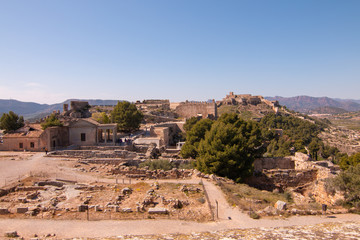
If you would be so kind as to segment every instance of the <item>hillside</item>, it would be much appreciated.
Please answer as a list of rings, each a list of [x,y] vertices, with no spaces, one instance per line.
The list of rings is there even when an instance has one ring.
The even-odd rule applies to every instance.
[[[19,115],[23,115],[25,119],[29,119],[33,118],[42,117],[54,111],[61,110],[62,111],[64,103],[70,104],[70,101],[78,100],[80,99],[69,99],[61,103],[54,104],[48,105],[50,104],[41,104],[33,102],[23,102],[16,100],[12,100],[0,99],[0,115],[7,112],[12,111]],[[90,99],[82,99],[79,101],[88,101],[90,105],[116,105],[119,100],[112,100]]]
[[[309,110],[308,114],[329,114],[331,115],[340,114],[346,113],[349,112],[341,108],[336,107],[324,106],[325,107],[320,107],[313,109]]]
[[[276,96],[274,97],[266,97],[266,99],[274,101],[275,100],[279,101],[280,105],[286,106],[289,109],[300,112],[305,113],[314,113],[314,109],[325,107],[329,107],[341,109],[348,111],[360,111],[360,103],[358,103],[358,100],[344,100],[334,99],[326,97],[314,97],[306,96],[286,97]],[[334,109],[328,108],[329,112],[324,112],[322,108],[322,113],[328,113],[332,114]]]

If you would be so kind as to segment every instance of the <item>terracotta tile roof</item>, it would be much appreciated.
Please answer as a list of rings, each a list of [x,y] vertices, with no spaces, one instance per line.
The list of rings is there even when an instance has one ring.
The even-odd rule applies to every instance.
[[[44,131],[42,129],[40,124],[29,124],[13,132],[4,134],[3,137],[4,138],[17,138],[21,137],[24,138],[29,137],[34,138],[40,137],[40,136]]]

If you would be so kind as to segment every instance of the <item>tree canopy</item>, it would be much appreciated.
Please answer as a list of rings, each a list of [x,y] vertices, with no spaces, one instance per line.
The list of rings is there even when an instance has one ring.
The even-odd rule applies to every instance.
[[[191,158],[195,159],[198,155],[198,147],[201,140],[205,137],[205,133],[210,130],[213,121],[209,119],[205,119],[197,120],[197,118],[191,118],[187,120],[188,121],[184,124],[184,128],[186,131],[186,141],[184,145],[181,150],[181,155],[185,158]]]
[[[323,142],[316,136],[321,132],[325,125],[321,123],[314,121],[310,119],[301,119],[297,117],[284,115],[268,114],[260,121],[262,127],[264,132],[268,131],[273,132],[267,139],[269,142],[267,150],[266,156],[273,157],[282,157],[291,154],[291,149],[294,153],[297,151],[307,153],[304,147],[308,147],[311,154],[313,158],[317,159],[317,155],[320,149],[324,149]],[[282,134],[274,134],[277,128],[282,130]]]
[[[337,176],[334,178],[330,179],[329,183],[331,187],[334,187],[335,189],[340,190],[344,192],[345,202],[359,209],[360,209],[360,164],[355,165],[357,166],[349,166],[349,168],[343,171]]]
[[[6,130],[4,131],[7,132],[8,132],[16,130],[24,126],[24,120],[22,116],[19,117],[18,115],[11,111],[8,112],[10,113],[4,113],[1,118],[0,121],[0,129]]]
[[[254,159],[262,155],[265,149],[262,147],[263,139],[259,124],[252,121],[245,121],[239,118],[235,113],[230,114],[224,113],[218,120],[214,121],[207,119],[197,120],[190,118],[184,126],[186,130],[186,142],[181,151],[182,156],[196,158],[196,168],[201,171],[209,174],[213,173],[221,176],[230,178],[238,182],[242,181],[251,174],[253,166]]]
[[[106,124],[111,123],[111,121],[109,117],[106,112],[97,112],[92,114],[92,118],[93,118],[98,122],[102,124]]]
[[[350,156],[343,156],[340,161],[339,164],[342,169],[345,170],[352,166],[356,166],[359,165],[360,161],[360,152],[355,154],[354,154]]]
[[[119,103],[116,105],[111,113],[111,120],[113,123],[117,123],[118,128],[120,131],[127,132],[131,132],[136,130],[139,129],[141,123],[144,117],[141,111],[137,110],[137,108],[135,104],[125,101],[121,102],[117,102]]]
[[[260,157],[264,151],[262,147],[262,137],[260,128],[256,122],[250,121],[245,121],[241,119],[235,114],[223,114],[218,120],[213,123],[210,130],[205,134],[205,138],[201,140],[198,149],[198,157],[196,163],[197,170],[207,173],[213,173],[221,176],[230,178],[238,182],[242,181],[252,173],[253,163],[256,157]]]
[[[51,114],[48,118],[46,118],[45,122],[41,123],[42,129],[44,130],[49,127],[58,126],[63,126],[63,125],[59,119],[57,118],[55,114]]]

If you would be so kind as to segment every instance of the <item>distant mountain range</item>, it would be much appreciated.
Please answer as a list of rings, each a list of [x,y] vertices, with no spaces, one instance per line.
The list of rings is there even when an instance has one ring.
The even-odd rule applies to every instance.
[[[271,100],[275,100],[279,101],[280,105],[286,106],[287,108],[298,112],[307,113],[331,113],[329,114],[342,113],[348,111],[360,111],[360,100],[344,99],[337,99],[325,97],[319,97],[301,96],[291,97],[285,98],[287,97],[274,96],[276,97],[266,97],[266,99]]]
[[[0,116],[3,113],[7,113],[11,111],[15,112],[16,114],[24,116],[25,119],[28,119],[38,117],[43,117],[54,111],[59,111],[57,110],[63,111],[63,104],[69,104],[70,109],[70,101],[78,100],[80,99],[69,99],[61,103],[54,104],[48,105],[50,104],[40,104],[32,102],[23,102],[15,100],[8,100],[0,99]],[[90,105],[116,105],[119,100],[112,100],[90,99],[82,99],[79,101],[88,101]]]
[[[324,97],[313,97],[307,96],[285,97],[276,96],[274,97],[265,97],[266,99],[279,101],[280,105],[286,106],[289,109],[299,112],[308,114],[315,113],[325,113],[334,114],[343,113],[349,111],[360,111],[360,100],[346,99],[339,99]],[[15,100],[10,100],[0,99],[0,115],[12,111],[19,115],[23,115],[25,119],[29,119],[43,117],[54,111],[63,110],[63,104],[70,104],[70,101],[77,100],[84,101],[88,101],[90,105],[116,105],[118,101],[123,101],[121,100],[112,100],[90,99],[69,99],[61,103],[53,104],[41,104],[33,102],[23,102]]]

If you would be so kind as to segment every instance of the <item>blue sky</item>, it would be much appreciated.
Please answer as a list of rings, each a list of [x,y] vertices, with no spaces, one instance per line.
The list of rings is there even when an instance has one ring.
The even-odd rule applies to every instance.
[[[44,103],[61,102],[68,98],[115,99],[135,100],[152,99],[168,99],[172,101],[222,99],[230,90],[236,93],[270,96],[280,95],[285,97],[303,95],[360,99],[360,1],[302,0],[248,0],[224,1],[198,0],[122,0],[110,1],[72,0],[32,1],[0,0],[0,99],[14,99]]]

